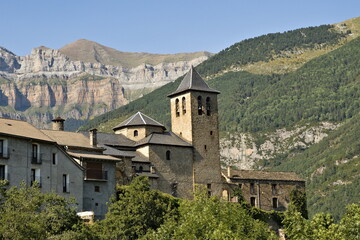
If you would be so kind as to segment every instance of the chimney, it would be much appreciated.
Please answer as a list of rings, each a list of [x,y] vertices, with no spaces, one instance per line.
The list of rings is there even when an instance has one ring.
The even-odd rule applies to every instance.
[[[64,131],[64,122],[65,120],[58,116],[59,117],[57,117],[51,121],[53,122],[52,125],[52,129],[58,131]]]
[[[89,130],[90,136],[90,145],[94,147],[98,146],[97,145],[97,130],[98,129],[94,128]]]
[[[227,168],[227,174],[230,179],[231,177],[231,168],[229,165]]]

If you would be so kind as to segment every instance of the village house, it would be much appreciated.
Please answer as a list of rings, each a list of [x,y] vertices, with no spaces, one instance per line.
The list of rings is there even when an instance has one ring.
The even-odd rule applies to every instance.
[[[24,180],[29,187],[36,179],[40,184],[41,190],[45,192],[55,192],[63,196],[74,196],[78,202],[78,211],[94,211],[97,218],[103,218],[106,212],[109,199],[115,192],[116,184],[127,185],[135,175],[149,177],[152,188],[180,198],[192,198],[195,185],[202,185],[207,189],[208,195],[221,196],[230,201],[238,201],[234,196],[234,191],[240,188],[246,201],[253,206],[266,210],[285,210],[290,200],[290,192],[294,189],[304,190],[306,184],[293,172],[273,172],[242,170],[230,170],[223,172],[220,165],[218,109],[217,95],[221,93],[211,88],[192,67],[175,91],[169,95],[172,127],[170,132],[162,124],[140,112],[133,115],[113,128],[114,133],[99,133],[95,128],[87,132],[72,132],[64,131],[64,119],[54,118],[52,130],[40,130],[28,123],[16,120],[0,119],[0,179],[9,179],[10,185],[17,185]]]

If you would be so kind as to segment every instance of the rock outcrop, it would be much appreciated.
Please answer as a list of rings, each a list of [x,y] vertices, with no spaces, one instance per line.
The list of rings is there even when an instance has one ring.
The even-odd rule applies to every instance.
[[[64,118],[71,118],[77,120],[85,120],[119,107],[140,96],[178,78],[186,73],[192,65],[196,66],[208,58],[208,55],[197,56],[188,61],[162,62],[156,65],[144,63],[136,67],[130,68],[119,65],[107,65],[100,62],[86,62],[71,59],[60,50],[43,47],[34,48],[29,56],[17,56],[4,48],[0,48],[0,117],[8,117],[21,119],[29,121],[39,127],[45,127],[54,116],[60,115]]]
[[[319,142],[324,138],[328,136],[328,132],[336,129],[340,125],[327,122],[323,122],[318,125],[314,126],[315,125],[296,126],[293,130],[281,129],[277,129],[275,132],[258,134],[255,136],[248,133],[229,133],[224,137],[220,139],[220,153],[223,164],[236,167],[240,169],[253,169],[259,166],[263,167],[267,165],[266,161],[272,161],[276,158],[284,154],[291,154],[292,151],[297,150],[303,150],[314,144]]]

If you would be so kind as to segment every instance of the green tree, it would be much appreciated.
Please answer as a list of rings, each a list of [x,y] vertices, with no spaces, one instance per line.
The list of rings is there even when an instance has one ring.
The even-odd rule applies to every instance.
[[[18,187],[11,187],[7,191],[5,187],[6,183],[1,181],[0,186],[1,191],[0,194],[1,205],[0,203],[0,239],[44,239],[54,235],[60,234],[65,231],[71,229],[75,225],[80,223],[80,219],[76,215],[74,202],[68,200],[53,193],[42,193],[37,186],[27,187],[24,182]]]
[[[277,239],[274,233],[270,230],[266,224],[258,220],[254,220],[240,204],[222,201],[216,197],[209,198],[206,193],[206,189],[202,189],[195,194],[195,200],[183,200],[180,205],[178,218],[170,218],[159,228],[155,231],[150,232],[142,239],[222,239]]]
[[[95,227],[101,239],[136,239],[144,235],[150,229],[157,229],[169,216],[176,215],[178,204],[178,199],[155,190],[150,190],[150,185],[147,177],[138,177],[133,180],[129,186],[122,186],[118,188],[118,193],[117,200],[114,199],[113,203],[109,205],[109,210],[104,220],[98,222]]]
[[[347,206],[346,211],[340,222],[340,229],[345,239],[350,239],[359,240],[360,238],[360,204],[351,204]]]

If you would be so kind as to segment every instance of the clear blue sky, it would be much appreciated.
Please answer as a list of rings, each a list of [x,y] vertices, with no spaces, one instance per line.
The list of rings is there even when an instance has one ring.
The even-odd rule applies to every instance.
[[[269,33],[286,31],[304,27],[335,23],[360,16],[360,0],[254,0],[248,1],[236,0],[113,0],[0,0],[0,16],[1,24],[0,45],[21,56],[29,54],[33,47],[44,46],[56,49],[79,39],[84,38],[122,51],[133,52],[168,53],[190,52],[206,50],[215,53],[241,40]]]

